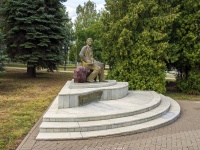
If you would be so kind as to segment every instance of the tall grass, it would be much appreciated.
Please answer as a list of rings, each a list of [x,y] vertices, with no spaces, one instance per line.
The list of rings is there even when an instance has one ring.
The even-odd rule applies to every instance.
[[[73,73],[61,73],[55,72],[57,73],[38,72],[37,78],[29,78],[26,74],[24,70],[7,70],[6,72],[0,75],[0,150],[5,150],[16,149],[16,146],[20,143],[24,136],[28,133],[31,128],[37,121],[57,95],[60,90],[67,81],[72,79]]]

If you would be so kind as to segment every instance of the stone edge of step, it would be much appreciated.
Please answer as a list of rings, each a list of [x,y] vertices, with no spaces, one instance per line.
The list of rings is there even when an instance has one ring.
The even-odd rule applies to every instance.
[[[172,105],[167,113],[159,118],[156,119],[149,122],[147,122],[140,124],[131,126],[128,128],[124,127],[112,129],[101,131],[91,131],[87,133],[80,132],[66,133],[39,133],[37,137],[36,136],[36,140],[51,140],[78,139],[85,139],[97,137],[103,137],[114,136],[125,135],[134,134],[147,131],[153,130],[167,125],[175,121],[180,115],[180,107],[178,103],[174,100],[170,98],[170,101]]]
[[[102,115],[84,116],[78,116],[78,115],[70,117],[65,116],[65,117],[62,115],[56,114],[56,109],[53,114],[53,111],[49,111],[52,113],[48,113],[48,111],[44,114],[43,119],[44,122],[68,122],[75,121],[79,122],[83,121],[94,121],[108,119],[118,118],[123,117],[135,115],[145,112],[146,112],[155,108],[160,105],[161,101],[161,99],[160,95],[153,91],[150,91],[153,96],[153,98],[150,103],[137,109],[138,110],[132,109],[134,110],[126,110],[119,113],[107,114]],[[49,109],[49,110],[53,107],[53,108],[58,107],[54,105],[57,105],[56,102],[53,102]],[[129,92],[131,92],[130,90]],[[54,106],[52,106],[53,104]]]
[[[162,96],[161,104],[157,107],[156,108],[140,114],[131,116],[128,116],[121,118],[108,119],[95,121],[81,122],[43,122],[40,127],[40,131],[43,132],[70,132],[79,131],[77,132],[85,131],[89,131],[102,130],[115,128],[128,126],[138,124],[149,121],[155,119],[168,112],[168,111],[170,107],[170,99],[169,101],[166,97]]]

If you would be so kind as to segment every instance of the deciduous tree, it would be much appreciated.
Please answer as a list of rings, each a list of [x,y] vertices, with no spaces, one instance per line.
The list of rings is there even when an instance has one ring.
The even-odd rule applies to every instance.
[[[175,59],[171,59],[169,64],[175,67],[176,67],[179,73],[179,76],[177,76],[178,87],[184,92],[187,93],[191,93],[195,94],[200,93],[200,5],[199,1],[193,0],[187,0],[179,1],[181,0],[176,0],[172,2],[175,5],[180,5],[179,10],[180,16],[174,21],[173,25],[173,29],[170,36],[171,51],[170,52],[172,56],[175,56]]]
[[[166,0],[162,1],[153,0],[145,1],[138,0],[134,1],[130,0],[125,1],[123,0],[106,0],[106,10],[103,14],[103,22],[104,26],[103,30],[104,44],[104,57],[107,58],[107,62],[111,69],[109,72],[108,77],[120,81],[129,81],[129,89],[140,90],[154,90],[162,93],[165,92],[165,74],[164,74],[166,67],[165,60],[168,60],[166,52],[169,46],[168,40],[169,38],[168,34],[172,26],[173,20],[177,17],[176,13],[177,9],[172,7],[170,3]]]
[[[94,40],[94,44],[93,48],[94,56],[96,59],[101,60],[101,50],[102,52],[101,43],[101,30],[100,30],[102,25],[100,21],[100,17],[101,13],[99,12],[97,12],[95,3],[89,0],[88,2],[84,3],[84,6],[79,5],[76,10],[77,15],[77,19],[75,21],[75,32],[77,53],[78,55],[80,51],[82,47],[82,46],[86,45],[86,40],[87,38],[91,38]],[[78,58],[79,60],[79,57]]]

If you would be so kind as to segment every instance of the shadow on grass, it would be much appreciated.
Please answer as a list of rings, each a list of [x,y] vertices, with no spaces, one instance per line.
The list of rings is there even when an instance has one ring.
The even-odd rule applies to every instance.
[[[167,81],[166,85],[166,89],[167,91],[165,95],[170,97],[176,100],[180,100],[195,101],[200,101],[200,95],[186,94],[181,92],[178,88],[176,84],[176,81]]]
[[[167,93],[170,92],[174,93],[172,92],[176,93],[174,92],[178,93],[176,92],[180,93],[181,92],[178,88],[176,84],[176,81],[167,81],[166,85],[166,89]]]
[[[8,93],[12,94],[14,92],[19,91],[22,89],[30,88],[31,86],[32,85],[39,84],[47,82],[53,83],[49,85],[52,85],[52,87],[55,82],[59,82],[58,78],[63,78],[64,80],[64,75],[60,76],[61,74],[62,73],[54,72],[56,73],[51,72],[41,71],[37,71],[37,73],[36,78],[30,77],[27,75],[25,70],[15,70],[11,69],[13,70],[6,70],[6,72],[2,74],[0,74],[0,95],[8,94]],[[69,77],[70,79],[73,77],[71,76],[73,75],[69,76],[69,72],[66,76],[66,81]],[[45,83],[43,87],[45,88]],[[49,86],[48,84],[47,86]]]

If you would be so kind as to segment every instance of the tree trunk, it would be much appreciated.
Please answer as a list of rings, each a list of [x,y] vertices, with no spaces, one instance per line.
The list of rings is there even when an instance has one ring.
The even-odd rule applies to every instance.
[[[188,79],[189,73],[189,67],[186,66],[185,69],[186,81]]]
[[[27,65],[27,72],[28,76],[32,77],[36,77],[36,66],[34,65]]]
[[[1,16],[0,18],[0,24],[2,24],[2,21],[3,23]],[[0,0],[0,5],[2,5],[3,1],[4,0]]]

